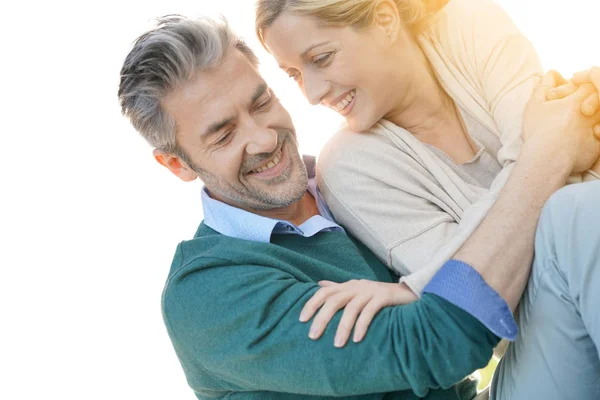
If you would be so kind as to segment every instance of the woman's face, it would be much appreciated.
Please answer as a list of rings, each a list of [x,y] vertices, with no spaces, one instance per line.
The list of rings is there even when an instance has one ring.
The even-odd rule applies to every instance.
[[[394,113],[400,105],[405,90],[410,86],[411,65],[405,61],[412,59],[409,35],[396,25],[391,27],[374,23],[372,27],[357,29],[353,27],[338,27],[327,25],[317,18],[287,12],[279,16],[272,25],[263,32],[265,44],[284,71],[297,82],[309,102],[314,105],[322,104],[337,112],[346,119],[351,129],[355,131],[363,131],[369,129],[380,119]]]

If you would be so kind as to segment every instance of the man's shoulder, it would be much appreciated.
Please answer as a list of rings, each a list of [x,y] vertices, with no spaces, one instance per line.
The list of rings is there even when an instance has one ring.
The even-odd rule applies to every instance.
[[[184,268],[192,268],[199,269],[221,265],[229,265],[241,263],[240,254],[248,253],[252,253],[254,247],[260,247],[260,243],[246,240],[224,235],[214,230],[202,222],[198,228],[192,239],[181,241],[176,249],[171,268],[170,276],[177,274]]]

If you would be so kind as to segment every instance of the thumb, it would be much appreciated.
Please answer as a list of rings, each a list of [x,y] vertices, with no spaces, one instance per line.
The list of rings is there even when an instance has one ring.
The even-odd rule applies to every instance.
[[[533,98],[540,102],[544,102],[546,99],[546,92],[552,88],[556,87],[557,76],[561,76],[555,71],[550,71],[541,76],[540,81],[533,94],[532,97]]]

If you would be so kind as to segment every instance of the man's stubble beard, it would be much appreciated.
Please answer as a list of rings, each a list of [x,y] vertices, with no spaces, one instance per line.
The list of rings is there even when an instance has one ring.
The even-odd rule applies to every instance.
[[[191,166],[205,184],[211,194],[240,208],[252,210],[267,210],[287,207],[300,200],[307,190],[308,178],[305,166],[298,152],[298,146],[294,134],[289,130],[278,131],[278,143],[282,144],[272,153],[258,155],[245,159],[240,170],[240,177],[246,177],[251,168],[271,158],[281,149],[287,158],[288,168],[283,174],[264,183],[265,187],[253,185],[244,185],[242,181],[238,181],[239,185],[233,185],[220,179],[212,174],[195,166]],[[283,192],[270,190],[270,188],[276,189],[291,179],[297,182],[290,182]]]

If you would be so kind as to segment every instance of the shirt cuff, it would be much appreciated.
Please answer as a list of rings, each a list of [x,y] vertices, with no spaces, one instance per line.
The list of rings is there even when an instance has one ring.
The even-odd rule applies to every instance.
[[[477,319],[488,329],[498,337],[514,341],[518,332],[518,328],[513,316],[506,302],[495,290],[490,287],[476,270],[466,263],[456,260],[449,260],[441,268],[423,290],[423,293],[428,292],[438,296],[467,312]]]

